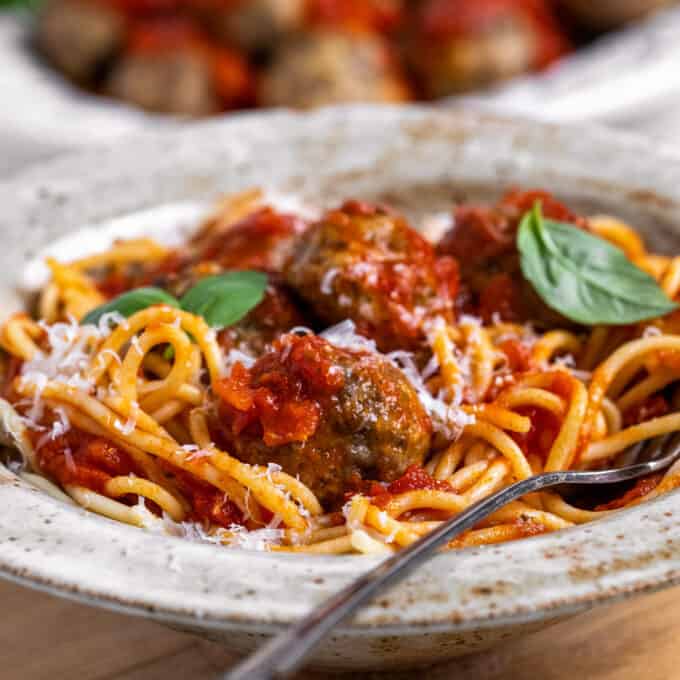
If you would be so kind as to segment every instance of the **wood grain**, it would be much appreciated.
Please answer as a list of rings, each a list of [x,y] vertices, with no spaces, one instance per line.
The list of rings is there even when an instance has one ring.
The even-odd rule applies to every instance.
[[[170,680],[214,680],[234,661],[222,648],[193,637],[170,631],[151,622],[85,607],[0,581],[0,599],[3,615],[0,619],[0,677],[4,680]],[[467,658],[426,672],[428,680],[573,680],[578,677],[593,680],[668,680],[680,677],[677,643],[680,633],[680,587],[593,611],[482,655]],[[424,677],[422,673],[389,674],[390,680],[410,680]],[[302,673],[297,680],[321,680],[326,674]],[[385,677],[378,674],[353,675],[353,680]]]

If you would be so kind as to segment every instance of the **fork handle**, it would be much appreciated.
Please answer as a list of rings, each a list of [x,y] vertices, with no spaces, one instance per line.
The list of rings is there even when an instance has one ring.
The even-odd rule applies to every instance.
[[[223,680],[269,680],[287,676],[299,668],[308,654],[334,627],[345,619],[379,590],[400,581],[426,560],[437,548],[509,503],[529,493],[570,481],[570,472],[550,472],[531,477],[504,488],[470,507],[409,546],[386,559],[318,606],[296,624],[291,626],[268,642],[258,651],[223,676]]]

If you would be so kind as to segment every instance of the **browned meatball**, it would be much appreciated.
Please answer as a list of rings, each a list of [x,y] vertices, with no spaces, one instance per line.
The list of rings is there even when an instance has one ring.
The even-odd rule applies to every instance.
[[[154,112],[198,116],[214,114],[221,110],[220,102],[214,89],[211,72],[202,59],[188,52],[172,54],[173,55],[129,55],[122,58],[115,67],[108,82],[108,90],[110,94],[138,107]]]
[[[457,288],[457,268],[454,261],[448,258],[438,260],[431,245],[401,218],[376,207],[356,202],[348,202],[340,209],[329,213],[318,223],[309,228],[300,239],[286,272],[287,281],[310,306],[322,321],[332,325],[348,318],[354,321],[360,333],[375,340],[382,351],[421,349],[430,323],[438,317],[453,321],[453,304]]]
[[[522,275],[516,243],[516,232],[522,216],[539,200],[544,216],[560,221],[572,223],[585,228],[588,224],[547,192],[538,190],[529,191],[511,190],[494,206],[462,205],[457,207],[454,214],[454,225],[442,238],[438,246],[438,253],[455,257],[460,264],[461,285],[458,302],[464,311],[480,316],[488,324],[497,317],[507,321],[535,321],[547,324],[570,324],[567,320],[546,306]]]
[[[269,274],[270,279],[261,302],[242,319],[228,328],[221,330],[218,336],[218,342],[227,351],[234,349],[253,357],[258,357],[267,350],[278,337],[296,327],[308,326],[309,322],[289,289],[276,274]],[[177,272],[152,277],[148,282],[169,292],[178,299],[202,278],[218,274],[226,270],[214,264],[205,263],[197,266],[189,266]]]
[[[394,481],[412,464],[422,464],[431,442],[431,423],[411,385],[402,373],[378,354],[337,348],[320,337],[287,335],[275,343],[274,350],[261,358],[249,370],[237,363],[230,376],[215,387],[220,401],[212,417],[213,438],[242,461],[255,464],[277,463],[290,475],[299,475],[302,482],[311,488],[325,508],[332,509],[342,504],[345,491],[357,488],[363,479]]]
[[[189,249],[176,251],[154,268],[143,272],[133,286],[153,285],[164,289],[179,298],[202,278],[226,271],[243,270],[258,270],[268,272],[269,281],[263,301],[243,319],[219,334],[220,344],[227,350],[235,349],[254,357],[260,356],[279,336],[296,327],[310,324],[279,273],[292,251],[296,238],[308,225],[296,216],[279,213],[270,207],[262,207],[234,223],[226,222],[221,225],[218,218],[207,223],[191,242]]]
[[[100,70],[120,49],[124,40],[125,22],[123,15],[106,5],[85,0],[49,0],[39,16],[37,39],[40,47],[50,60],[69,77],[84,84],[93,84]]]
[[[308,322],[287,287],[279,283],[271,282],[267,287],[263,301],[239,322],[221,332],[218,337],[221,346],[228,350],[232,348],[257,358],[270,349],[275,340],[295,327],[306,326]]]
[[[338,32],[320,30],[297,34],[284,42],[262,80],[259,94],[261,103],[266,106],[281,106],[297,108],[309,108],[344,102],[399,102],[409,99],[408,88],[398,69],[387,44],[381,36],[368,34],[346,34]]]
[[[116,64],[107,84],[109,93],[147,110],[182,115],[203,116],[226,109],[240,108],[251,103],[254,92],[254,76],[245,58],[236,51],[214,44],[206,33],[190,19],[180,16],[160,16],[147,19],[138,19],[131,24],[127,34],[124,54]]]
[[[258,209],[235,223],[214,223],[209,223],[207,230],[202,230],[192,242],[192,246],[196,251],[195,259],[215,261],[225,268],[232,269],[255,269],[280,272],[292,252],[298,235],[306,229],[307,223],[299,217],[281,213],[268,206]]]
[[[419,76],[426,96],[439,97],[479,88],[547,65],[569,49],[569,42],[552,14],[549,4],[543,0],[519,1],[515,0],[424,0],[416,14],[409,50],[410,60]]]
[[[212,29],[229,44],[236,45],[248,51],[257,51],[265,49],[271,49],[284,34],[297,30],[303,23],[305,0],[241,0],[229,8],[211,12],[207,15]]]

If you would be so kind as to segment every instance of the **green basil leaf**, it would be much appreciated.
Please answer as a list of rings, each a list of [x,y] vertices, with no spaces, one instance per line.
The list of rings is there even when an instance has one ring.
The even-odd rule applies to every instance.
[[[179,308],[178,300],[168,293],[158,288],[152,287],[145,287],[129,291],[102,305],[89,312],[81,321],[81,325],[97,325],[105,314],[118,313],[127,318],[138,312],[151,306],[161,304]]]
[[[608,242],[570,224],[543,218],[540,211],[540,204],[536,204],[533,210],[525,214],[518,229],[517,240],[522,272],[545,303],[554,310],[573,321],[586,325],[621,325],[665,315],[679,306],[670,300],[652,277],[629,261],[622,250]]]
[[[202,279],[183,296],[180,302],[182,309],[194,314],[202,316],[212,328],[219,329],[227,327],[237,322],[262,301],[267,284],[267,275],[261,272],[251,271],[236,271],[209,277]]]

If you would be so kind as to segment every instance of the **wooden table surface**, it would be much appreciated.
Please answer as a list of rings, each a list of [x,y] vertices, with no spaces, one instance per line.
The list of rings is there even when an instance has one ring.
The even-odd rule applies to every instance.
[[[173,632],[151,622],[86,607],[0,581],[2,612],[0,619],[0,679],[9,680],[213,680],[233,662],[221,647],[187,635]],[[433,669],[424,674],[353,674],[353,680],[388,677],[393,680],[425,677],[429,680],[670,680],[680,677],[680,587],[592,611],[487,653]],[[328,674],[304,673],[296,680],[320,680]]]

